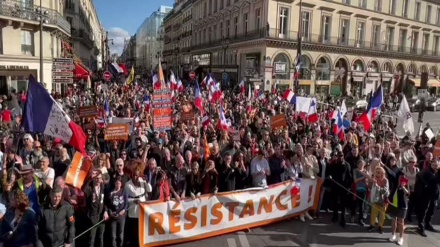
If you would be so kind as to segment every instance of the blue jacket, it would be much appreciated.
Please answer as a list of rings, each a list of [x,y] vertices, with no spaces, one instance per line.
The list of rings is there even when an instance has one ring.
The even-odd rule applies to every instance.
[[[9,208],[6,212],[0,227],[0,235],[1,237],[0,242],[4,243],[3,247],[18,247],[33,244],[35,247],[37,243],[38,229],[37,218],[35,213],[32,209],[28,209],[23,215],[16,228],[14,232],[12,224],[15,216],[15,208]],[[10,231],[13,231],[12,235],[6,234]]]

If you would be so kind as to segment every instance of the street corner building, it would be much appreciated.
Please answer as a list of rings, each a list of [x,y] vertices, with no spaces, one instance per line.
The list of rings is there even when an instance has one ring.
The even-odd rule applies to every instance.
[[[298,75],[299,87],[303,93],[310,94],[364,96],[382,84],[385,92],[404,92],[415,95],[418,87],[429,87],[431,94],[436,94],[440,85],[438,74],[440,35],[440,2],[433,0],[333,0],[326,1],[302,0],[275,1],[271,0],[178,0],[174,7],[163,19],[163,61],[184,77],[191,71],[195,71],[202,78],[209,72],[219,81],[227,79],[228,83],[237,84],[244,78],[247,84],[258,89],[270,90],[274,84],[281,90],[294,87],[295,74]],[[422,81],[427,81],[428,86],[423,85]]]
[[[102,28],[91,0],[84,1],[76,0],[68,0],[64,1],[54,0],[6,0],[0,2],[0,94],[5,96],[12,87],[18,91],[26,90],[29,76],[32,75],[40,81],[50,93],[52,90],[62,93],[66,91],[67,86],[87,79],[86,77],[91,75],[91,71],[97,70],[102,64],[101,48]],[[73,64],[64,68],[58,68],[57,59],[65,59],[70,58]],[[89,15],[91,18],[82,18]],[[78,71],[83,71],[79,76]]]

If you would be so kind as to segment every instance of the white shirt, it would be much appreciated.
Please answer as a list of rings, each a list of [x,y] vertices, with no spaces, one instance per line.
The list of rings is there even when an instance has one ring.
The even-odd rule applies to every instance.
[[[256,157],[252,159],[250,168],[252,177],[253,179],[253,186],[256,186],[261,187],[267,186],[266,174],[258,174],[262,171],[270,170],[269,166],[268,161],[264,158],[260,160],[258,157]]]
[[[129,199],[128,200],[129,205],[128,212],[128,217],[133,218],[138,218],[139,210],[139,206],[138,204],[134,202],[134,200],[139,199],[140,202],[146,202],[148,197],[147,193],[151,193],[152,189],[151,185],[141,178],[139,178],[140,183],[140,187],[135,186],[132,181],[133,180],[128,181],[125,185],[125,191],[127,194]]]
[[[44,173],[41,169],[37,169],[35,172],[35,174],[39,179],[40,177],[41,181],[45,182],[51,187],[53,187],[53,185],[55,177],[55,173],[54,169],[49,167],[47,171],[45,172]]]

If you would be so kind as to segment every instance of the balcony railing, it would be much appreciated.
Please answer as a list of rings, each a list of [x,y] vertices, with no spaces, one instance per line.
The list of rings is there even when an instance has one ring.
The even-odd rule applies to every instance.
[[[370,50],[388,52],[402,53],[410,55],[423,56],[438,56],[439,52],[431,50],[419,48],[414,48],[403,46],[394,45],[372,41],[359,40],[330,36],[326,36],[319,34],[308,33],[303,35],[302,40],[302,44],[318,44],[343,47],[349,48]],[[236,35],[234,35],[227,37],[231,43],[243,42],[256,39],[265,38],[298,42],[298,32],[291,31],[283,34],[279,29],[270,29],[262,28],[262,29],[250,31]],[[220,39],[211,40],[193,45],[192,49],[194,50],[207,48],[215,46],[221,46],[224,37]]]
[[[94,45],[94,43],[92,39],[90,37],[84,30],[80,29],[78,30],[72,30],[72,38],[77,39],[88,47],[89,49],[93,49]]]
[[[21,19],[25,21],[33,22],[38,25],[40,16],[37,11],[38,5],[33,5],[32,1],[26,0],[25,1],[9,0],[8,1],[0,0],[0,19],[9,19],[14,18]],[[68,21],[57,11],[52,9],[42,8],[42,12],[47,14],[47,16],[43,17],[46,21],[45,24],[50,25],[56,25],[66,33],[70,34],[70,25]]]

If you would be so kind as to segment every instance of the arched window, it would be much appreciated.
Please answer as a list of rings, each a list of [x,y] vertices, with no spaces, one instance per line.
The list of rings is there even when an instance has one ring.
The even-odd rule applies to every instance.
[[[430,70],[429,74],[435,76],[439,75],[438,74],[438,71],[436,66],[432,66],[430,69]]]
[[[303,55],[302,55],[301,60],[302,65],[301,63],[300,75],[299,79],[305,79],[310,80],[311,78],[311,62],[309,58],[307,56]]]
[[[415,74],[413,75],[417,74],[417,69],[415,64],[410,64],[408,68],[408,74]]]
[[[398,63],[400,64],[397,64],[396,69],[397,73],[403,73],[401,74],[405,73],[405,68],[403,64],[402,63]]]
[[[276,55],[273,62],[274,72],[275,79],[279,79],[288,80],[290,77],[290,61],[288,57],[288,56],[283,53],[280,53]]]
[[[353,63],[353,67],[352,70],[355,71],[363,71],[361,72],[365,71],[364,64],[361,60],[357,59],[359,60],[357,60]]]
[[[379,66],[377,62],[375,61],[370,61],[369,65],[368,66],[368,72],[379,72]]]
[[[393,73],[393,67],[391,63],[389,62],[385,62],[382,67],[382,72]]]
[[[422,65],[420,68],[420,73],[428,73],[428,69],[426,65]]]
[[[329,59],[328,59],[325,57],[321,57],[318,61],[316,65],[316,74],[317,80],[330,80],[330,68],[331,68]]]

